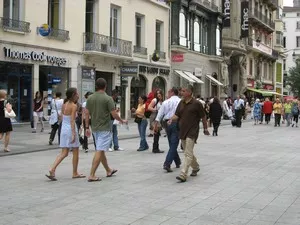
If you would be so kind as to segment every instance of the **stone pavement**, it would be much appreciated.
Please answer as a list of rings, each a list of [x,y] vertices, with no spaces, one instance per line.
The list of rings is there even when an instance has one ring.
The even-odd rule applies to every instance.
[[[143,152],[137,152],[139,139],[129,139],[121,141],[121,145],[126,151],[108,153],[109,165],[120,170],[113,178],[106,178],[104,170],[101,166],[97,174],[105,178],[99,183],[88,183],[86,179],[71,180],[71,166],[72,158],[68,157],[57,169],[58,182],[49,182],[44,175],[60,150],[48,151],[2,157],[0,159],[0,225],[7,225],[112,225],[186,225],[300,225],[300,171],[299,138],[300,128],[274,127],[270,125],[259,125],[255,126],[250,123],[245,123],[241,129],[228,126],[221,127],[218,137],[206,137],[201,134],[195,151],[200,160],[201,170],[197,177],[190,177],[186,183],[177,183],[175,176],[179,174],[179,169],[174,169],[174,173],[165,173],[161,168],[166,154],[153,154],[149,151]],[[79,171],[88,175],[93,154],[89,152],[88,154],[81,153],[80,158]],[[161,138],[161,149],[167,150],[166,138]],[[148,139],[150,146],[153,141]]]
[[[14,131],[11,136],[10,147],[11,151],[10,153],[6,153],[2,151],[3,147],[1,145],[2,143],[0,142],[0,157],[2,156],[20,154],[31,152],[51,150],[58,148],[58,144],[57,133],[55,139],[55,140],[52,146],[48,145],[49,139],[49,133],[51,129],[50,125],[45,121],[45,131],[42,133],[40,133],[40,125],[38,125],[37,133],[31,133],[32,129],[31,129],[29,124],[21,125],[16,125],[13,127]],[[139,137],[136,123],[131,120],[129,122],[128,130],[123,127],[119,127],[118,131],[119,133],[119,139],[122,140]],[[228,120],[222,121],[222,125],[227,125],[231,122]],[[92,143],[92,137],[89,142]]]

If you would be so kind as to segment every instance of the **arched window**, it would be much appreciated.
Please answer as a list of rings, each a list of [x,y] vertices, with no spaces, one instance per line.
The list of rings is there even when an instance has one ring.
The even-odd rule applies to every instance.
[[[216,55],[220,56],[221,54],[221,47],[220,49],[221,45],[220,47],[221,43],[221,35],[220,26],[218,23],[216,30]]]
[[[187,45],[187,40],[186,23],[186,17],[183,10],[182,10],[179,15],[179,27],[180,41],[180,45],[185,46]]]
[[[202,38],[203,42],[202,44],[203,46],[203,53],[207,54],[208,52],[208,26],[207,28],[208,24],[207,21],[204,21],[203,26],[203,40]]]
[[[200,41],[200,27],[198,19],[196,19],[194,23],[194,51],[199,51],[199,53],[201,48]]]

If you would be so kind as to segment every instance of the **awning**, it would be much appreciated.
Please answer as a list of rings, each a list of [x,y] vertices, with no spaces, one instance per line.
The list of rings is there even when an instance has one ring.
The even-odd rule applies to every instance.
[[[274,91],[270,91],[258,89],[251,88],[247,87],[247,90],[262,94],[262,95],[266,97],[276,95],[280,95],[281,97],[281,94]]]
[[[196,83],[204,84],[205,83],[193,74],[192,73],[187,71],[183,71],[184,73],[194,80],[195,80]]]
[[[179,76],[185,79],[191,83],[198,83],[202,84],[203,82],[192,74],[191,75],[193,76],[191,76],[185,73],[188,73],[180,70],[174,70]]]
[[[218,85],[219,86],[223,86],[223,84],[210,75],[208,74],[206,74],[206,78],[207,78],[211,81]]]

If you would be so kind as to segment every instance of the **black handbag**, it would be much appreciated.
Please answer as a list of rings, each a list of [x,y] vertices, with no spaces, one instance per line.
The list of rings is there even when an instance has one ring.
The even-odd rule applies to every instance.
[[[138,124],[140,124],[142,122],[142,118],[136,117],[135,116],[134,122]]]

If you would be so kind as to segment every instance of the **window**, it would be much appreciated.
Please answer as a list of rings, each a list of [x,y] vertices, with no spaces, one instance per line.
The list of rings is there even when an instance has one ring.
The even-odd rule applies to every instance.
[[[273,81],[273,64],[271,63],[269,63],[269,69],[268,73],[269,71],[268,76],[269,74],[268,79],[269,81]]]
[[[300,13],[297,13],[297,17],[300,17]]]
[[[287,15],[284,13],[281,15],[284,17]]]
[[[283,47],[286,48],[286,37],[283,37]]]
[[[86,0],[86,14],[85,29],[86,33],[93,33],[94,31],[94,0]]]
[[[283,59],[283,70],[286,71],[286,59]]]
[[[49,24],[51,28],[58,29],[59,29],[60,25],[60,0],[48,0],[48,24]]]
[[[286,31],[286,24],[287,23],[283,22],[283,30]]]
[[[299,30],[300,28],[300,21],[297,21],[296,24],[296,29]]]
[[[20,0],[4,0],[3,3],[3,17],[6,18],[16,20],[20,20]]]
[[[252,76],[253,76],[253,61],[251,58],[249,61],[249,75]]]
[[[300,36],[297,36],[296,39],[296,47],[300,47]]]
[[[161,42],[162,34],[161,35],[162,28],[161,30],[162,26],[162,22],[158,21],[156,21],[156,38],[155,42],[156,44],[155,46],[157,51],[161,51],[162,49]]]
[[[206,53],[207,55],[208,51],[208,24],[206,20],[203,25],[203,36],[202,38],[203,42],[202,47],[203,45],[203,53]]]
[[[220,26],[218,23],[216,30],[216,55],[220,56],[221,54],[221,35]]]
[[[280,31],[276,31],[276,45],[282,45],[283,43],[283,39],[282,41],[283,37],[282,39],[282,33]]]
[[[185,14],[182,12],[180,12],[179,21],[179,27],[180,41],[180,45],[185,46],[187,46],[187,33],[186,18]]]
[[[263,63],[264,67],[264,69],[263,72],[264,70],[263,77],[268,80],[268,64],[267,63]]]
[[[136,15],[136,45],[137,47],[141,47],[142,35],[141,37],[142,33],[142,19],[141,17]]]
[[[110,17],[110,37],[113,38],[118,38],[118,30],[119,26],[118,21],[118,13],[119,15],[118,10],[119,12],[118,8],[112,6],[111,8]]]
[[[194,51],[196,51],[200,52],[201,47],[200,42],[200,27],[198,19],[196,19],[194,23]]]

